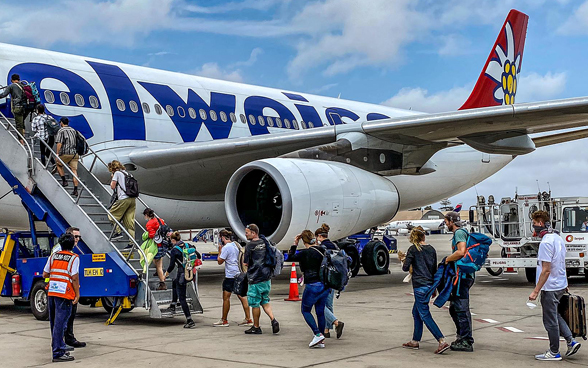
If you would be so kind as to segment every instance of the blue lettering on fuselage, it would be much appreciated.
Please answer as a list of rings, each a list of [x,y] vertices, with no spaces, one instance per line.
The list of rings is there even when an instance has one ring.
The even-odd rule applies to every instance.
[[[145,122],[141,105],[138,95],[131,81],[124,71],[117,66],[95,62],[87,61],[88,64],[95,70],[103,84],[109,99],[112,114],[113,126],[113,140],[145,140],[146,136]],[[117,107],[117,100],[121,100],[125,107],[123,111]],[[130,105],[131,100],[135,102],[138,108],[134,111],[131,110]]]
[[[355,113],[347,109],[336,107],[330,107],[326,109],[325,113],[331,125],[336,125],[343,124],[342,117],[346,117],[351,119],[356,122],[360,117]]]
[[[163,107],[170,106],[176,112],[170,117],[181,136],[184,142],[190,142],[195,140],[203,123],[205,125],[213,139],[219,139],[228,138],[232,125],[231,119],[224,123],[219,117],[214,122],[209,115],[211,110],[218,114],[223,111],[227,116],[235,112],[236,102],[236,98],[234,95],[212,92],[211,91],[210,106],[195,92],[191,89],[188,89],[188,100],[186,102],[174,91],[168,86],[146,82],[139,82]],[[206,118],[204,120],[200,115],[200,109],[204,109]],[[178,107],[183,108],[183,117],[178,111]],[[190,109],[195,109],[192,113],[196,119],[190,116]]]
[[[379,120],[384,119],[389,119],[390,117],[386,115],[379,113],[369,113],[367,116],[367,121]]]
[[[285,106],[279,102],[267,97],[259,96],[249,96],[244,103],[244,110],[249,123],[249,128],[252,136],[266,134],[268,133],[267,125],[261,126],[257,120],[258,116],[263,116],[267,120],[267,116],[264,116],[263,111],[265,108],[269,108],[275,111],[279,116],[282,121],[288,120],[290,124],[290,129],[294,129],[292,122],[295,118],[292,112]],[[252,125],[249,119],[250,115],[254,117],[256,123]]]
[[[47,104],[44,91],[46,91],[41,89],[41,82],[47,78],[55,79],[63,83],[70,91],[52,91],[55,100],[49,104],[57,105],[65,105],[61,100],[61,92],[67,94],[69,103],[67,104],[76,106],[76,111],[80,108],[92,108],[89,103],[90,96],[97,96],[96,91],[87,81],[77,74],[66,69],[56,66],[38,63],[23,63],[13,67],[8,74],[8,80],[13,73],[19,74],[22,80],[30,82],[35,82],[40,94],[41,102]],[[82,113],[77,115],[61,115],[68,117],[71,126],[82,133],[87,139],[94,135],[90,125]],[[80,94],[83,98],[84,104],[80,107],[75,101],[75,94]],[[101,107],[98,99],[98,104],[97,108]],[[55,116],[59,121],[59,116],[51,115]]]
[[[309,128],[323,126],[322,120],[321,120],[319,115],[313,105],[308,105],[294,104],[300,114],[302,119],[306,124]],[[281,92],[291,100],[309,102],[306,98],[301,95],[291,93]]]

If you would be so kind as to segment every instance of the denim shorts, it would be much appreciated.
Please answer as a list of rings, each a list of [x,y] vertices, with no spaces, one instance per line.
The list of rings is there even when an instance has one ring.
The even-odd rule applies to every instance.
[[[247,295],[249,306],[253,308],[257,308],[270,302],[269,293],[271,289],[271,284],[270,280],[254,284],[249,284],[248,289]]]
[[[166,254],[166,250],[165,247],[161,246],[158,246],[158,251],[154,258],[155,259],[159,259],[163,258]]]

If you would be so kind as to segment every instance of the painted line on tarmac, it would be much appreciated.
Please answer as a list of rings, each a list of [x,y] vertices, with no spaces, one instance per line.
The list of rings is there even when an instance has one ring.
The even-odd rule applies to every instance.
[[[525,332],[521,330],[514,327],[497,327],[495,328],[504,332],[522,333]]]
[[[408,296],[414,296],[414,293],[404,293]]]
[[[494,324],[501,323],[497,321],[492,319],[476,319],[474,320],[482,323],[489,323]]]
[[[550,339],[547,337],[528,337],[524,339],[537,340],[544,340],[548,341]],[[560,337],[559,341],[565,341],[565,339],[561,337]]]

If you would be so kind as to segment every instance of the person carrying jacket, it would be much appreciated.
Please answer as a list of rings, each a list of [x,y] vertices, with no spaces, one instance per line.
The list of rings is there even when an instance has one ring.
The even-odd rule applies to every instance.
[[[153,261],[156,267],[156,274],[160,280],[158,286],[156,290],[167,290],[163,269],[163,258],[166,254],[167,251],[163,245],[163,239],[159,236],[156,235],[160,227],[165,224],[164,220],[160,218],[156,218],[153,210],[147,207],[143,212],[144,217],[147,222],[145,227],[148,233],[149,238],[154,240],[157,246],[157,254],[154,256]]]
[[[302,298],[301,309],[302,314],[306,322],[313,332],[313,338],[309,344],[309,348],[325,348],[324,342],[325,338],[324,334],[326,321],[325,314],[326,301],[329,295],[330,291],[321,281],[319,276],[321,266],[326,250],[317,244],[314,234],[309,230],[304,230],[302,233],[296,236],[288,254],[288,261],[299,262],[300,267],[304,275],[305,287]],[[301,239],[304,243],[305,249],[297,251],[298,244]],[[314,305],[317,319],[315,319],[311,312]]]
[[[325,338],[330,338],[330,331],[335,325],[336,335],[337,339],[341,338],[343,331],[345,325],[343,321],[339,321],[337,317],[334,314],[334,310],[333,305],[335,293],[335,289],[330,289],[329,297],[327,297],[325,313],[326,325],[324,332]],[[328,237],[330,228],[327,224],[323,224],[320,228],[315,231],[315,237],[320,245],[328,250],[333,250],[338,251],[339,247],[332,242]]]
[[[175,315],[178,299],[187,321],[183,328],[195,328],[195,323],[192,319],[190,310],[186,300],[186,294],[187,282],[185,278],[184,267],[183,262],[184,258],[183,249],[187,246],[181,239],[181,234],[177,231],[170,236],[173,247],[170,256],[170,264],[164,276],[167,278],[177,265],[177,273],[172,283],[173,286],[172,301],[169,308],[165,311]]]
[[[425,232],[423,228],[419,226],[412,229],[410,236],[411,245],[405,255],[399,253],[399,259],[403,262],[402,269],[406,272],[411,272],[412,276],[413,293],[415,300],[412,311],[414,322],[413,339],[408,342],[401,345],[405,348],[414,349],[419,349],[419,343],[422,337],[423,331],[423,324],[427,327],[438,342],[438,347],[434,353],[441,354],[450,348],[438,326],[433,319],[429,309],[429,305],[430,295],[428,295],[429,290],[433,282],[437,267],[437,257],[435,249],[430,245],[426,243]]]

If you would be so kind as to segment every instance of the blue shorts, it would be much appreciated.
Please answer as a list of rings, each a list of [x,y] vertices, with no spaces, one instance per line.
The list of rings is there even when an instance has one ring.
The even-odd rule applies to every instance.
[[[167,253],[165,247],[161,246],[158,246],[158,251],[154,258],[155,260],[163,258],[166,254]]]
[[[247,297],[249,306],[253,308],[258,308],[262,305],[266,304],[270,302],[269,293],[271,289],[271,280],[266,281],[254,284],[249,284],[248,287]]]

